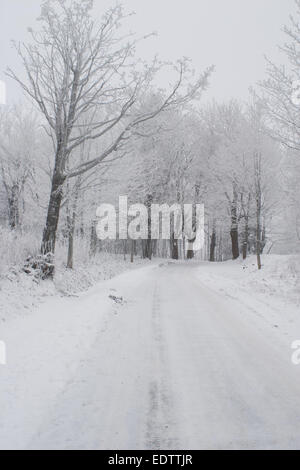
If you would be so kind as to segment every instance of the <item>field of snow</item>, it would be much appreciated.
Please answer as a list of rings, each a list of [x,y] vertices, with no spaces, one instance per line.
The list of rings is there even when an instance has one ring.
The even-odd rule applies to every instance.
[[[273,255],[263,257],[264,269],[259,274],[255,267],[255,259],[220,264],[171,262],[152,263],[129,271],[130,263],[123,263],[123,273],[109,280],[98,282],[86,291],[68,296],[61,294],[50,284],[26,290],[26,280],[5,280],[0,293],[1,309],[9,305],[9,312],[1,311],[0,340],[5,341],[7,349],[7,366],[0,366],[0,449],[99,449],[300,448],[300,368],[291,364],[291,342],[300,338],[299,279],[299,259]],[[111,262],[108,278],[119,271]],[[23,294],[25,298],[23,307],[19,302]]]

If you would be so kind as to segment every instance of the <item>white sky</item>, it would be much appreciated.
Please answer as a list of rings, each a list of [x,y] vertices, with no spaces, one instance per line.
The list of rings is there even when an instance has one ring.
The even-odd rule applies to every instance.
[[[264,77],[265,70],[264,53],[276,61],[283,60],[276,46],[284,41],[284,35],[281,31],[282,26],[288,23],[288,16],[295,11],[294,0],[123,0],[123,5],[130,11],[134,10],[136,14],[130,21],[130,28],[138,33],[158,32],[158,36],[150,39],[142,47],[140,54],[145,58],[150,58],[157,52],[164,59],[175,59],[184,56],[191,58],[195,69],[200,72],[204,67],[214,64],[216,68],[207,97],[219,100],[226,100],[232,97],[247,99],[248,88]],[[41,0],[0,0],[0,79],[4,78],[4,70],[9,66],[20,72],[19,60],[10,44],[11,39],[22,41],[27,38],[27,26],[35,26],[35,20],[39,13]],[[21,98],[16,84],[7,81],[7,97],[9,102]],[[94,0],[97,11],[112,3],[107,0]]]

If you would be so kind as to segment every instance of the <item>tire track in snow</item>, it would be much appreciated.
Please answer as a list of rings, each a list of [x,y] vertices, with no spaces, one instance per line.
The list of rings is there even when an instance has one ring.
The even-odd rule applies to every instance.
[[[175,413],[171,387],[170,386],[168,366],[166,345],[163,328],[163,317],[158,282],[156,281],[154,286],[152,312],[152,317],[151,321],[153,342],[152,347],[152,379],[149,384],[149,401],[147,417],[146,444],[146,449],[157,449],[176,448],[179,442],[175,436],[176,426],[175,419],[176,413]]]

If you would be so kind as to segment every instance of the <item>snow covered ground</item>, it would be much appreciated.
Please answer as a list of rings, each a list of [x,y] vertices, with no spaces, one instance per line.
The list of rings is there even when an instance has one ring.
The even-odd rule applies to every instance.
[[[277,329],[280,337],[284,336],[291,340],[300,339],[300,255],[269,255],[263,257],[263,267],[262,271],[257,271],[256,257],[252,256],[246,260],[229,261],[215,265],[207,262],[204,270],[202,265],[197,274],[199,280],[207,286],[227,298],[235,301],[253,313],[253,322],[257,316],[271,327]]]
[[[54,286],[36,287],[36,291],[25,292],[27,309],[21,308],[18,295],[14,313],[13,298],[17,283],[5,280],[0,292],[1,306],[9,305],[9,314],[1,311],[0,340],[5,341],[7,349],[7,366],[0,366],[0,449],[103,449],[300,448],[300,368],[291,363],[291,342],[300,338],[299,277],[299,259],[274,255],[264,257],[264,270],[258,274],[253,257],[246,262],[206,263],[160,262],[129,270],[130,263],[124,264],[127,271],[109,280],[99,282],[88,290],[68,297],[57,293]],[[10,284],[14,289],[8,298]]]
[[[115,255],[107,253],[98,253],[91,263],[85,260],[75,264],[75,270],[66,269],[62,263],[57,265],[54,282],[48,281],[40,281],[26,274],[20,269],[20,265],[10,266],[0,277],[0,322],[10,321],[13,317],[31,313],[34,308],[48,301],[49,297],[61,296],[62,297],[76,295],[87,290],[101,280],[107,280],[123,272],[150,263],[137,257],[132,265],[127,255],[126,261],[122,255]]]

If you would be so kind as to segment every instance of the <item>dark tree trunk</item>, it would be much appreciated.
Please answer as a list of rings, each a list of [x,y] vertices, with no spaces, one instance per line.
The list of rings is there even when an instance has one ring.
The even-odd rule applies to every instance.
[[[263,254],[266,244],[267,240],[266,235],[266,228],[264,224],[263,227],[261,234],[261,254]]]
[[[153,196],[149,193],[146,198],[146,200],[145,204],[148,210],[148,239],[144,240],[142,240],[142,247],[143,257],[144,259],[148,258],[150,260],[152,259],[153,251],[153,246],[151,236],[151,205],[153,200]]]
[[[149,238],[147,241],[147,256],[149,260],[152,260],[153,252],[152,240]]]
[[[12,230],[13,230],[17,229],[20,225],[19,201],[19,188],[17,184],[14,184],[11,189],[10,193],[10,197],[8,199],[9,219],[9,223]]]
[[[215,258],[216,240],[216,230],[214,226],[213,231],[211,236],[210,251],[210,262],[215,262]]]
[[[218,254],[218,261],[222,262],[223,260],[223,236],[222,229],[220,229],[219,235],[218,239],[219,237],[219,241],[218,245],[219,247]]]
[[[243,238],[243,259],[245,260],[247,257],[249,241],[249,224],[248,217],[246,217],[245,220],[245,224]]]
[[[237,195],[235,191],[234,192],[234,196],[231,207],[231,231],[230,231],[232,246],[232,254],[233,260],[239,258],[239,242],[238,225],[237,204]]]
[[[150,261],[152,258],[152,240],[149,238],[145,240],[142,240],[142,247],[143,257],[144,259],[148,258]]]
[[[261,194],[257,195],[257,212],[256,216],[257,220],[256,227],[256,247],[257,265],[259,270],[261,270],[262,266],[261,259],[262,248],[261,247]]]
[[[73,269],[74,263],[73,257],[74,253],[74,239],[75,229],[76,215],[75,208],[72,215],[72,217],[68,217],[68,251],[67,268],[72,269]]]
[[[258,268],[260,271],[262,267],[261,260],[261,235],[260,220],[260,216],[258,211],[257,216],[257,221],[256,240],[256,246],[257,264]]]
[[[156,257],[157,255],[158,249],[158,245],[157,240],[152,240],[152,257]]]
[[[141,240],[142,254],[142,258],[145,259],[146,259],[146,247],[145,240]]]
[[[171,244],[171,258],[175,260],[178,260],[179,258],[178,241],[175,237],[174,234],[172,234],[170,242]]]
[[[249,219],[250,213],[251,197],[251,193],[248,194],[248,199],[247,204],[248,205],[244,206],[244,196],[242,193],[241,197],[241,201],[244,217],[244,224],[243,241],[243,245],[242,252],[244,261],[247,257],[250,248],[249,235]]]
[[[85,233],[85,231],[83,223],[82,223],[80,227],[79,233],[81,238],[84,239]]]
[[[43,255],[50,253],[54,256],[55,249],[56,237],[59,219],[61,205],[63,193],[63,185],[65,181],[65,177],[61,176],[56,168],[52,180],[52,184],[47,216],[46,225],[44,230],[41,251]]]
[[[238,259],[239,257],[239,248],[238,235],[238,231],[237,227],[233,227],[235,228],[232,228],[230,234],[231,234],[232,248],[232,254],[233,260]]]
[[[97,238],[96,227],[97,221],[93,221],[91,227],[90,247],[90,257],[94,257],[96,255],[97,249],[98,240]]]

